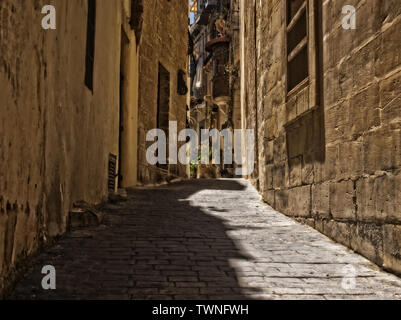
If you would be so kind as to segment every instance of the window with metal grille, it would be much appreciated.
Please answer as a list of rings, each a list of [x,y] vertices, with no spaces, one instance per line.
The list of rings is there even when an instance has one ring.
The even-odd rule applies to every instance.
[[[85,85],[93,92],[93,78],[94,66],[95,44],[95,40],[96,18],[96,0],[88,0],[88,6],[87,29],[86,51],[85,74]]]
[[[308,43],[308,0],[287,0],[287,85],[288,93],[308,78],[309,74]]]

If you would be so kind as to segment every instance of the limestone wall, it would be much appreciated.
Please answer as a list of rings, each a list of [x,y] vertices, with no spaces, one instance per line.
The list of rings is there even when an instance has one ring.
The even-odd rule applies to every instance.
[[[244,116],[243,123],[249,128],[257,128],[257,172],[252,178],[266,201],[281,212],[307,223],[332,238],[350,247],[378,264],[395,272],[401,273],[401,205],[401,2],[389,0],[339,0],[322,2],[322,22],[319,35],[319,23],[309,35],[309,40],[314,42],[308,52],[316,57],[309,66],[311,81],[306,89],[309,94],[300,93],[287,97],[286,82],[287,74],[285,0],[258,1],[243,0],[241,4],[242,33],[242,109]],[[345,5],[355,5],[357,26],[356,30],[344,30],[341,23],[343,18],[342,9]],[[309,23],[315,22],[317,11],[309,9]],[[319,2],[309,1],[309,5],[317,6]]]
[[[170,108],[169,121],[178,121],[178,132],[186,127],[186,110],[187,96],[177,95],[177,75],[180,68],[188,75],[187,65],[188,37],[188,0],[169,1],[165,0],[145,0],[143,4],[143,24],[141,41],[139,47],[140,52],[139,63],[139,109],[138,180],[143,183],[154,183],[164,179],[166,174],[154,166],[149,165],[146,160],[146,148],[154,143],[146,143],[146,134],[149,130],[157,128],[158,71],[160,62],[170,74]],[[170,166],[170,173],[180,176],[186,176],[186,167],[182,165]]]
[[[28,256],[35,252],[40,245],[65,232],[67,215],[73,203],[78,199],[97,204],[107,197],[107,170],[109,153],[118,154],[119,112],[120,47],[122,12],[121,1],[99,0],[97,5],[94,75],[94,88],[93,93],[84,86],[87,13],[87,1],[75,0],[55,0],[51,2],[57,9],[57,30],[43,30],[41,26],[41,8],[49,2],[42,0],[26,1],[2,0],[0,4],[0,292],[14,280],[16,267]]]

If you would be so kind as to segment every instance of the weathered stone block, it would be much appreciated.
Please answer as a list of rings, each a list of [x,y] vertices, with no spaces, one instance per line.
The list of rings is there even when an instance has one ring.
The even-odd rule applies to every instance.
[[[354,93],[355,92],[369,85],[374,80],[375,74],[375,55],[380,44],[380,40],[378,38],[374,38],[373,40],[369,42],[359,50],[352,55],[349,61],[350,65],[350,70],[352,75],[353,81],[353,86],[346,89],[349,93],[351,89]]]
[[[301,170],[301,180],[302,185],[313,184],[314,182],[314,169],[315,155],[311,152],[303,154],[303,158]]]
[[[383,227],[374,224],[364,223],[358,223],[350,225],[351,229],[351,248],[355,251],[361,254],[377,264],[382,266],[383,260]]]
[[[305,217],[311,217],[311,186],[302,186],[294,188],[288,190],[288,200],[289,208],[287,212],[290,216]]]
[[[323,165],[322,163],[321,169],[321,173],[320,171],[321,176],[320,180],[326,181],[335,179],[337,171],[339,155],[339,150],[338,152],[339,146],[337,145],[328,145],[327,144],[325,154],[326,152],[326,160]],[[319,172],[317,172],[317,175],[319,175]]]
[[[274,141],[272,140],[270,140],[266,142],[265,153],[266,164],[270,164],[273,163],[274,159]]]
[[[401,64],[401,21],[399,20],[392,23],[390,27],[385,30],[382,34],[380,38],[380,48],[376,54],[376,75],[382,76],[394,69]]]
[[[388,78],[384,79],[380,82],[380,93],[379,91],[381,114],[381,120],[383,124],[400,123],[401,121],[401,72],[398,72]]]
[[[298,156],[289,160],[289,181],[290,187],[294,187],[299,186],[302,184],[302,156]]]
[[[326,142],[331,143],[339,141],[343,141],[343,140],[348,138],[350,132],[349,127],[350,126],[349,119],[349,100],[340,103],[326,110],[325,115]]]
[[[401,13],[401,3],[397,0],[389,0],[385,2],[380,2],[380,4],[378,12],[378,16],[380,20],[381,24],[389,24],[393,22],[395,18],[397,18]]]
[[[303,224],[307,225],[312,228],[315,228],[315,220],[312,218],[295,218],[295,220]]]
[[[278,134],[277,117],[276,113],[269,118],[266,119],[265,132],[265,137],[268,139],[274,139]]]
[[[354,201],[355,197],[354,183],[351,179],[350,181],[334,182],[330,185],[330,212],[334,219],[339,220],[351,220],[355,221],[356,215],[356,210]]]
[[[289,204],[288,193],[290,192],[287,190],[275,190],[275,209],[285,214],[288,212]]]
[[[263,193],[263,200],[268,204],[273,207],[275,207],[275,191],[273,190],[268,190]]]
[[[343,92],[341,91],[340,82],[340,70],[339,66],[334,68],[326,71],[324,75],[324,84],[325,88],[330,88],[330,90],[326,90],[324,98],[324,102],[325,108],[329,108],[333,106],[338,104],[338,97],[342,97],[343,96]],[[341,78],[343,81],[344,75],[342,74]]]
[[[369,133],[364,136],[363,141],[364,169],[366,173],[373,174],[377,171],[384,170],[390,170],[401,166],[401,129],[393,130],[389,127],[383,127],[379,129]]]
[[[285,164],[280,164],[282,165],[275,165],[274,167],[273,186],[275,189],[284,188],[285,186],[285,172],[286,168]]]
[[[323,223],[323,233],[327,236],[344,245],[350,247],[351,229],[348,223],[332,220],[324,220]]]
[[[307,130],[306,126],[304,126],[298,121],[287,128],[287,134],[288,154],[289,158],[294,158],[301,155],[305,152],[306,148],[306,144],[308,143],[307,138]]]
[[[386,174],[359,179],[356,183],[356,195],[358,210],[358,220],[368,222],[376,222],[401,223],[401,215],[400,211],[401,205],[401,174],[399,173],[398,175]]]
[[[401,226],[397,225],[385,225],[383,228],[383,243],[384,247],[383,258],[383,267],[391,271],[396,273],[401,274]]]
[[[266,189],[273,189],[273,179],[274,169],[274,165],[267,165],[265,169],[265,179]]]
[[[367,88],[363,90],[350,99],[349,118],[349,128],[351,136],[355,139],[362,134],[373,127],[380,125],[379,93],[379,87],[377,83],[374,83]]]
[[[324,233],[324,225],[325,219],[322,219],[318,217],[315,217],[315,226],[316,230],[317,230],[322,233]]]
[[[341,142],[338,146],[338,158],[336,172],[336,179],[353,179],[358,177],[362,175],[364,162],[363,155],[363,143],[358,141]]]
[[[330,196],[330,191],[329,186],[331,185],[327,182],[324,182],[326,183],[312,185],[312,214],[315,216],[321,217],[328,218],[330,213],[330,206],[329,202]]]
[[[287,151],[286,153],[287,148],[287,144],[286,135],[284,131],[281,131],[277,138],[274,139],[273,147],[274,157],[274,164],[278,164],[286,160],[287,156]]]

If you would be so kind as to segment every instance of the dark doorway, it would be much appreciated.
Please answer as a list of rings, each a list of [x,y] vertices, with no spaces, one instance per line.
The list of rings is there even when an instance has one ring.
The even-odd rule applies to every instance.
[[[158,82],[158,91],[157,114],[157,128],[162,130],[166,133],[167,143],[169,136],[168,132],[169,130],[169,123],[170,101],[170,74],[167,69],[163,67],[163,65],[159,63]],[[158,164],[158,167],[165,170],[168,170],[168,164]]]
[[[120,69],[120,81],[119,104],[119,143],[118,172],[118,188],[121,188],[124,176],[123,175],[123,169],[124,167],[123,160],[124,130],[124,122],[125,104],[126,102],[125,95],[127,76],[126,78],[127,61],[128,57],[127,56],[126,49],[129,45],[129,40],[124,30],[122,28],[121,33],[121,46]]]
[[[95,40],[96,18],[96,0],[88,0],[87,26],[86,52],[85,65],[85,84],[87,88],[93,91],[93,78],[94,66],[95,44]]]

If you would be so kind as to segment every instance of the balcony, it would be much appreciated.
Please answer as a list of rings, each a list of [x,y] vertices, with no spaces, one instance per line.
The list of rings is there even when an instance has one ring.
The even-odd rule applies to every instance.
[[[213,98],[218,105],[227,103],[230,99],[229,76],[226,71],[226,66],[229,61],[229,50],[230,38],[226,36],[220,37],[210,40],[206,45],[206,50],[212,53],[213,67],[213,71],[212,90]]]

